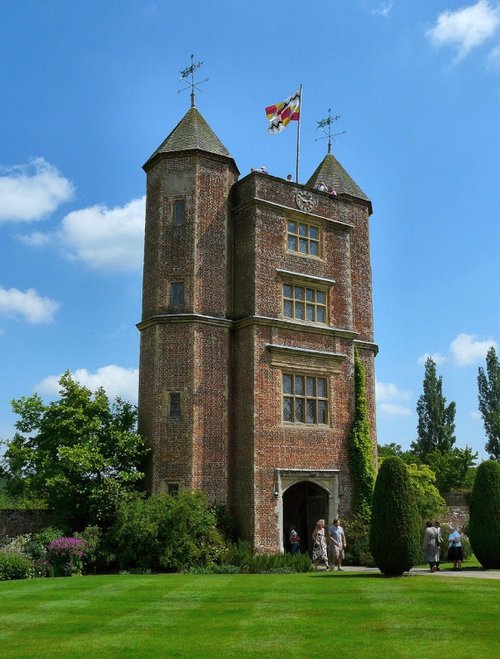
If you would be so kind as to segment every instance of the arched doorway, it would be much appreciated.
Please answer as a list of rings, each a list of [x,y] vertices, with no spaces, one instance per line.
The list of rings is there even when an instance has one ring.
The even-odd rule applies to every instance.
[[[322,518],[328,521],[329,495],[327,491],[312,481],[302,481],[290,486],[282,495],[283,507],[283,544],[286,552],[290,549],[288,539],[290,526],[294,525],[301,538],[300,548],[301,552],[312,553],[312,540],[311,536],[317,521]]]

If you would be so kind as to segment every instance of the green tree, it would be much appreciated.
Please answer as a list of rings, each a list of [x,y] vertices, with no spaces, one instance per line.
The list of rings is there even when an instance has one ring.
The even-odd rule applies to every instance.
[[[401,445],[394,443],[389,443],[391,444],[378,445],[378,456],[379,460],[389,457],[399,457],[407,464],[415,463],[419,461],[417,457],[412,451],[408,450],[403,450]]]
[[[418,438],[411,446],[416,455],[425,462],[429,453],[436,449],[442,452],[450,451],[455,441],[455,417],[456,407],[454,401],[446,406],[446,399],[442,393],[442,377],[437,378],[436,365],[432,358],[428,357],[425,364],[425,374],[423,384],[423,392],[417,403],[418,424],[417,428]]]
[[[415,497],[407,467],[399,457],[391,457],[384,460],[379,470],[374,490],[370,531],[370,549],[376,565],[385,575],[396,576],[402,574],[416,564],[420,555],[420,526],[421,522],[418,512]]]
[[[410,479],[420,517],[424,520],[431,519],[435,519],[441,516],[445,510],[446,504],[444,500],[441,496],[436,486],[436,476],[434,472],[428,465],[424,464],[418,465],[413,463],[406,465]]]
[[[427,455],[427,462],[436,475],[436,485],[439,491],[444,493],[452,491],[454,489],[465,489],[470,486],[469,475],[475,464],[478,454],[477,452],[474,453],[470,447],[466,446],[465,449],[454,448],[447,452],[442,452],[438,450],[433,451]]]
[[[488,440],[485,446],[485,449],[492,459],[500,461],[500,363],[493,346],[488,351],[486,358],[486,374],[481,366],[478,370],[478,389],[479,409],[482,416],[485,430]]]
[[[10,490],[15,494],[42,497],[54,511],[57,523],[69,525],[73,529],[80,529],[89,524],[95,523],[106,526],[112,521],[119,502],[132,490],[143,476],[140,466],[147,451],[144,440],[135,432],[136,410],[131,404],[118,399],[111,405],[103,389],[99,389],[95,394],[75,381],[68,371],[60,379],[60,399],[45,405],[38,394],[12,401],[13,411],[20,417],[16,424],[17,433],[7,444],[4,460]]]
[[[369,420],[368,419],[366,399],[366,379],[365,370],[357,349],[355,349],[354,360],[355,408],[355,414],[348,444],[350,467],[353,479],[354,499],[354,513],[361,516],[367,520],[369,519],[375,478],[374,453]]]
[[[492,459],[479,465],[470,500],[469,513],[470,513],[469,530],[471,546],[477,559],[486,568],[500,568],[500,464]]]

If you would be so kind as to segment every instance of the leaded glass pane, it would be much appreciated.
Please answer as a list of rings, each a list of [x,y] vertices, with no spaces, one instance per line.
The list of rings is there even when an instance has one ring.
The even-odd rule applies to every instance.
[[[295,287],[294,297],[298,300],[303,300],[304,298],[304,289],[301,287]]]
[[[318,423],[321,424],[327,424],[328,420],[327,401],[323,400],[318,400]]]
[[[291,251],[297,251],[297,238],[294,236],[289,235],[288,238],[288,249]]]
[[[284,303],[284,315],[287,317],[292,318],[293,316],[293,302],[290,300],[285,300]]]
[[[304,393],[304,376],[297,376],[299,375],[295,376],[295,388],[294,393],[297,395],[303,395]]]
[[[316,409],[315,400],[307,399],[306,404],[306,422],[309,424],[314,424],[315,422],[315,415]]]
[[[304,399],[300,398],[296,398],[295,401],[295,421],[298,422],[304,422],[305,415],[304,412]]]
[[[317,310],[317,319],[316,317],[317,322],[319,322],[324,323],[325,321],[326,316],[324,307],[318,307]]]
[[[318,228],[313,226],[310,226],[309,229],[309,235],[311,239],[317,240],[318,238]]]
[[[283,415],[284,421],[291,422],[293,421],[293,416],[292,409],[293,411],[292,403],[293,399],[288,397],[285,397],[283,401]]]
[[[310,245],[310,254],[316,256],[319,254],[319,247],[318,243],[314,242],[311,242]]]
[[[299,224],[299,235],[302,236],[307,236],[308,232],[307,229],[308,229],[307,225],[303,224]]]
[[[317,386],[317,396],[321,398],[326,398],[326,379],[324,378],[317,378],[316,382]]]
[[[308,396],[314,396],[314,384],[315,378],[311,377],[307,377],[306,380],[306,392]]]
[[[292,292],[293,290],[291,285],[284,284],[283,291],[284,297],[291,298],[292,296]]]
[[[299,238],[299,252],[302,253],[307,253],[308,249],[308,241],[305,239],[301,238],[300,240]]]
[[[292,380],[293,382],[293,376],[288,374],[284,374],[283,377],[283,387],[284,393],[288,393],[289,394],[293,393]]]
[[[314,305],[309,304],[307,305],[306,306],[306,320],[312,322],[314,322]]]
[[[302,320],[304,319],[304,303],[300,302],[296,302],[295,305],[295,318]]]
[[[324,304],[326,299],[325,293],[322,291],[316,291],[316,302],[319,304]]]
[[[296,223],[291,221],[289,221],[288,224],[288,232],[291,233],[296,233]]]

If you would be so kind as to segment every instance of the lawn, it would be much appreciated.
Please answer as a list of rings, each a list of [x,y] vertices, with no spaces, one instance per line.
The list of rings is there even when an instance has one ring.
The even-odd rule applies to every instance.
[[[7,582],[0,582],[0,654],[1,658],[42,657],[100,658],[105,657],[240,657],[329,657],[340,654],[345,657],[494,657],[500,646],[500,581],[477,578],[414,576],[390,579],[378,575],[343,572],[282,575],[113,575]]]

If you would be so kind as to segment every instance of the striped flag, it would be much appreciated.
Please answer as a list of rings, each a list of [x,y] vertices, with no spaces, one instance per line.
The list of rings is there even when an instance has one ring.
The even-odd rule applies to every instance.
[[[266,115],[270,123],[267,131],[271,134],[279,133],[287,126],[290,121],[299,121],[301,96],[300,91],[297,91],[296,93],[288,98],[284,101],[274,105],[265,108]]]

